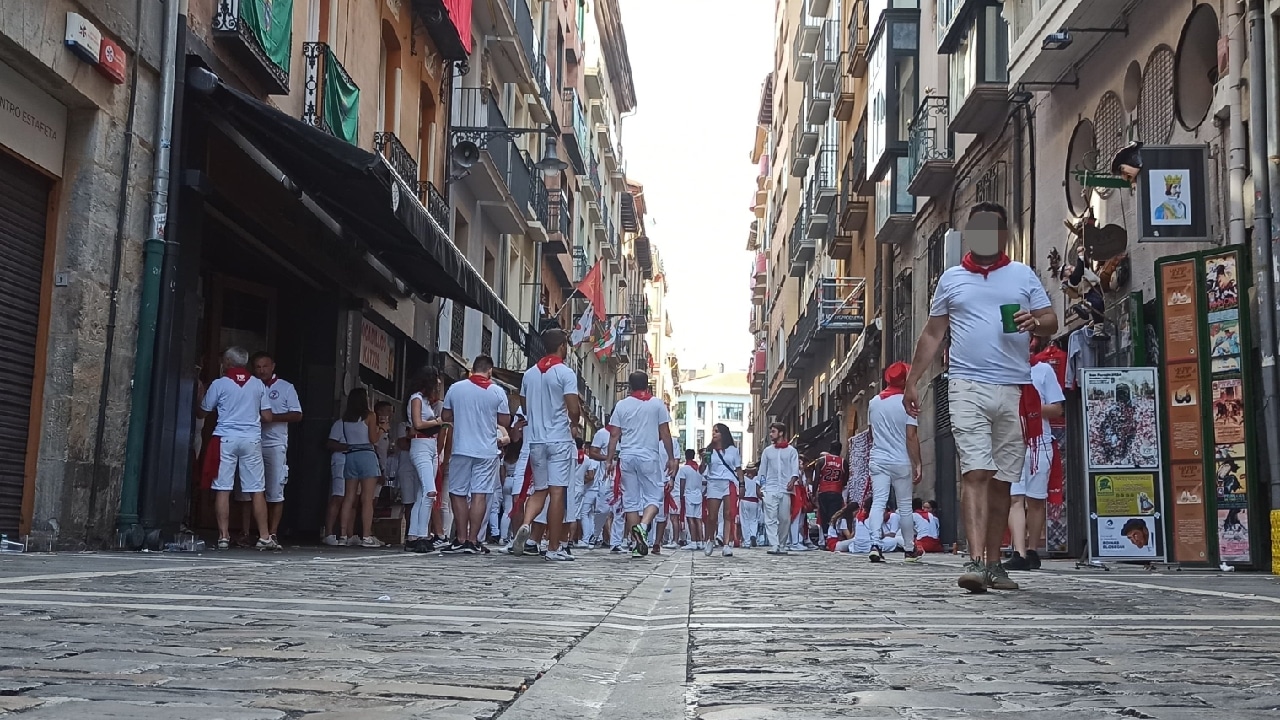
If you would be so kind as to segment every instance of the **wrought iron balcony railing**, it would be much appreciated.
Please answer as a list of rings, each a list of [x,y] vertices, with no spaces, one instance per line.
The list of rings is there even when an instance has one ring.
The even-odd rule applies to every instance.
[[[339,61],[328,44],[316,42],[303,43],[303,53],[305,64],[305,79],[303,103],[303,120],[310,124],[352,144],[356,144],[358,139],[358,118],[360,90]]]
[[[551,208],[554,212],[556,224],[556,231],[568,242],[572,235],[573,209],[571,198],[563,188],[550,194],[551,200]]]
[[[908,150],[908,180],[912,194],[931,196],[945,189],[953,176],[954,163],[952,135],[949,129],[950,115],[948,97],[931,95],[924,98],[911,121]]]
[[[577,90],[573,88],[564,88],[562,92],[562,109],[561,118],[565,121],[562,131],[566,153],[577,174],[584,174],[587,170],[587,162],[592,156],[590,141],[590,133],[585,109]]]
[[[430,216],[439,226],[442,232],[448,233],[451,212],[449,202],[439,190],[429,181],[424,181],[419,184],[420,197]]]
[[[866,288],[865,279],[856,277],[833,277],[819,277],[815,290],[819,314],[818,331],[820,335],[831,336],[842,334],[854,334],[861,333],[865,326],[865,306],[864,299]]]
[[[419,185],[419,165],[395,134],[391,132],[374,132],[374,150],[383,157],[402,183],[416,196],[420,196]]]
[[[217,0],[211,31],[215,37],[225,41],[236,50],[244,66],[262,83],[268,94],[289,94],[290,61],[292,56],[292,34],[293,0],[278,0],[264,5],[253,0]]]

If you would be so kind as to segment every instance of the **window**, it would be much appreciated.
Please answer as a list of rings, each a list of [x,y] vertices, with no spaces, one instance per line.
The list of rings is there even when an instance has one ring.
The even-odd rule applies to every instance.
[[[463,345],[463,340],[465,328],[465,307],[460,301],[451,301],[452,308],[450,332],[450,349],[455,355],[462,356],[464,348]]]
[[[700,450],[706,446],[706,431],[703,429],[697,429],[697,450]]]
[[[677,423],[683,423],[686,416],[686,404],[682,402],[676,404],[674,421]]]
[[[1005,84],[1008,80],[1009,47],[1008,42],[1008,27],[1000,12],[999,6],[989,5],[979,11],[960,40],[949,60],[949,101],[953,114],[963,105],[977,84]]]
[[[731,434],[734,438],[735,444],[741,450],[743,439],[743,433],[740,431],[732,431]]]
[[[869,70],[869,100],[867,108],[869,178],[879,178],[885,173],[893,156],[905,154],[909,137],[909,125],[919,101],[917,64],[919,27],[918,22],[918,11],[887,13],[881,32],[874,35]]]
[[[902,361],[907,362],[911,360],[915,340],[913,322],[912,271],[908,268],[899,274],[894,284],[892,306],[893,321],[890,354],[890,362]]]
[[[400,44],[394,28],[385,20],[382,25],[379,61],[380,71],[378,90],[379,103],[377,129],[381,131],[396,133],[397,137],[401,136],[400,127],[401,106],[400,87],[401,82]]]
[[[948,228],[946,224],[941,224],[932,232],[927,241],[928,275],[928,282],[927,295],[931,300],[941,275],[945,268],[945,238]]]
[[[701,421],[706,419],[706,401],[697,401],[697,419]]]
[[[744,403],[723,402],[717,404],[717,420],[722,421],[739,422],[743,422],[744,407]]]

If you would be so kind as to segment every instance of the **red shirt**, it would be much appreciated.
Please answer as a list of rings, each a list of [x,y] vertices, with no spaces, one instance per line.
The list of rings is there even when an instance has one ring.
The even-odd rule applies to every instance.
[[[842,493],[844,489],[847,479],[841,458],[830,454],[825,454],[823,465],[819,471],[818,493]]]

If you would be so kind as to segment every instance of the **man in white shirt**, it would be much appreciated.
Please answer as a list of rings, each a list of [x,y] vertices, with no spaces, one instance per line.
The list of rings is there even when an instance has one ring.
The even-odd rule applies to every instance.
[[[1054,452],[1050,420],[1062,417],[1065,398],[1053,367],[1047,363],[1037,362],[1031,366],[1032,384],[1040,397],[1042,422],[1038,434],[1028,446],[1020,480],[1011,485],[1011,507],[1008,522],[1016,554],[1005,564],[1008,570],[1026,570],[1039,569],[1041,562],[1036,548],[1045,529],[1049,478]]]
[[[262,449],[265,479],[265,500],[267,504],[271,537],[276,539],[283,511],[284,489],[288,479],[287,451],[288,445],[288,425],[303,420],[303,413],[295,385],[276,376],[274,359],[268,352],[258,352],[252,359],[253,374],[266,386],[267,398],[271,407],[273,421],[262,425]]]
[[[663,497],[664,480],[653,438],[659,437],[666,455],[665,474],[672,477],[678,468],[669,426],[670,416],[665,404],[650,392],[648,374],[642,371],[634,371],[629,377],[630,395],[616,403],[611,420],[611,435],[607,459],[609,463],[618,458],[622,472],[623,508],[634,543],[632,557],[643,557],[648,554],[649,544],[646,528],[656,516]],[[614,538],[615,547],[621,538]]]
[[[921,481],[921,461],[917,419],[908,415],[903,403],[903,390],[911,368],[905,362],[895,362],[884,373],[884,390],[870,400],[867,412],[872,444],[869,463],[873,494],[869,515],[873,519],[881,517],[885,510],[891,488],[896,498],[899,523],[903,529],[903,544],[908,562],[919,561],[914,546],[914,525],[911,521],[913,486]],[[870,562],[882,562],[882,545],[876,545],[870,552]],[[873,532],[879,537],[879,529]],[[872,528],[881,527],[873,523]]]
[[[741,528],[743,545],[747,547],[754,547],[758,545],[761,520],[760,515],[760,482],[758,476],[759,469],[757,465],[745,469],[742,484],[742,492],[739,498],[739,523]]]
[[[948,395],[951,421],[962,473],[962,505],[970,558],[957,584],[970,592],[985,592],[988,588],[1013,590],[1017,588],[1000,561],[1002,540],[1010,505],[1009,485],[1020,478],[1029,434],[1023,431],[1026,421],[1038,421],[1039,405],[1024,398],[1031,386],[1029,333],[1050,338],[1058,328],[1058,319],[1035,271],[1022,263],[1012,262],[1004,251],[1008,240],[1008,215],[1001,205],[983,202],[972,207],[963,237],[970,249],[960,266],[947,269],[939,280],[930,308],[930,316],[919,338],[902,400],[910,416],[919,414],[918,384],[937,357],[944,339],[950,331]]]
[[[261,550],[279,550],[279,545],[272,539],[264,494],[265,484],[262,450],[262,424],[274,421],[265,385],[251,374],[247,367],[249,354],[241,347],[230,347],[223,353],[221,365],[225,374],[211,383],[198,402],[197,417],[203,418],[213,411],[218,412],[214,435],[218,443],[218,472],[211,488],[215,491],[215,511],[219,532],[218,549],[227,549],[230,545],[229,522],[230,494],[233,490],[238,470],[242,491],[251,494],[254,518],[259,531],[259,538],[256,547]]]
[[[510,426],[510,413],[507,395],[498,385],[492,383],[493,359],[486,355],[480,355],[475,358],[470,378],[452,384],[445,395],[441,417],[443,423],[452,424],[452,453],[444,460],[445,478],[454,518],[455,542],[441,552],[471,554],[482,552],[479,536],[485,521],[490,495],[501,490],[501,459],[498,454],[499,426]]]
[[[770,554],[787,555],[788,537],[780,537],[779,528],[788,535],[791,522],[791,500],[794,489],[800,478],[800,462],[797,450],[788,444],[786,426],[781,423],[772,423],[769,428],[770,445],[762,453],[758,473],[763,477],[762,490],[764,494],[764,521]]]
[[[691,448],[685,450],[685,464],[678,469],[676,477],[676,490],[683,499],[684,507],[684,516],[690,538],[690,549],[701,550],[704,539],[702,516],[702,505],[705,488],[705,481],[698,468],[696,451]]]
[[[524,554],[524,545],[532,530],[532,524],[549,501],[546,561],[571,561],[574,556],[561,550],[566,512],[566,489],[570,486],[577,463],[577,447],[575,441],[578,435],[581,410],[577,374],[563,362],[568,353],[568,336],[563,330],[553,328],[542,332],[541,341],[550,353],[526,371],[522,379],[521,402],[528,418],[528,425],[524,431],[524,443],[530,447],[530,464],[533,482],[532,493],[526,502],[524,520],[512,545],[513,555]]]

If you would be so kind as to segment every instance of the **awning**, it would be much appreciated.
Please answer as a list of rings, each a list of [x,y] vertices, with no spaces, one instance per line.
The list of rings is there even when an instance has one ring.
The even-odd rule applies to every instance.
[[[797,436],[795,444],[799,452],[803,454],[815,446],[820,446],[823,450],[831,443],[839,439],[838,418],[832,418],[824,422],[804,430]]]
[[[527,340],[525,328],[442,230],[432,222],[425,208],[398,183],[382,157],[350,144],[228,86],[206,70],[197,68],[188,87],[203,91],[213,81],[203,108],[213,115],[222,116],[286,174],[290,180],[343,226],[358,241],[418,294],[454,299],[487,315],[523,347]]]

